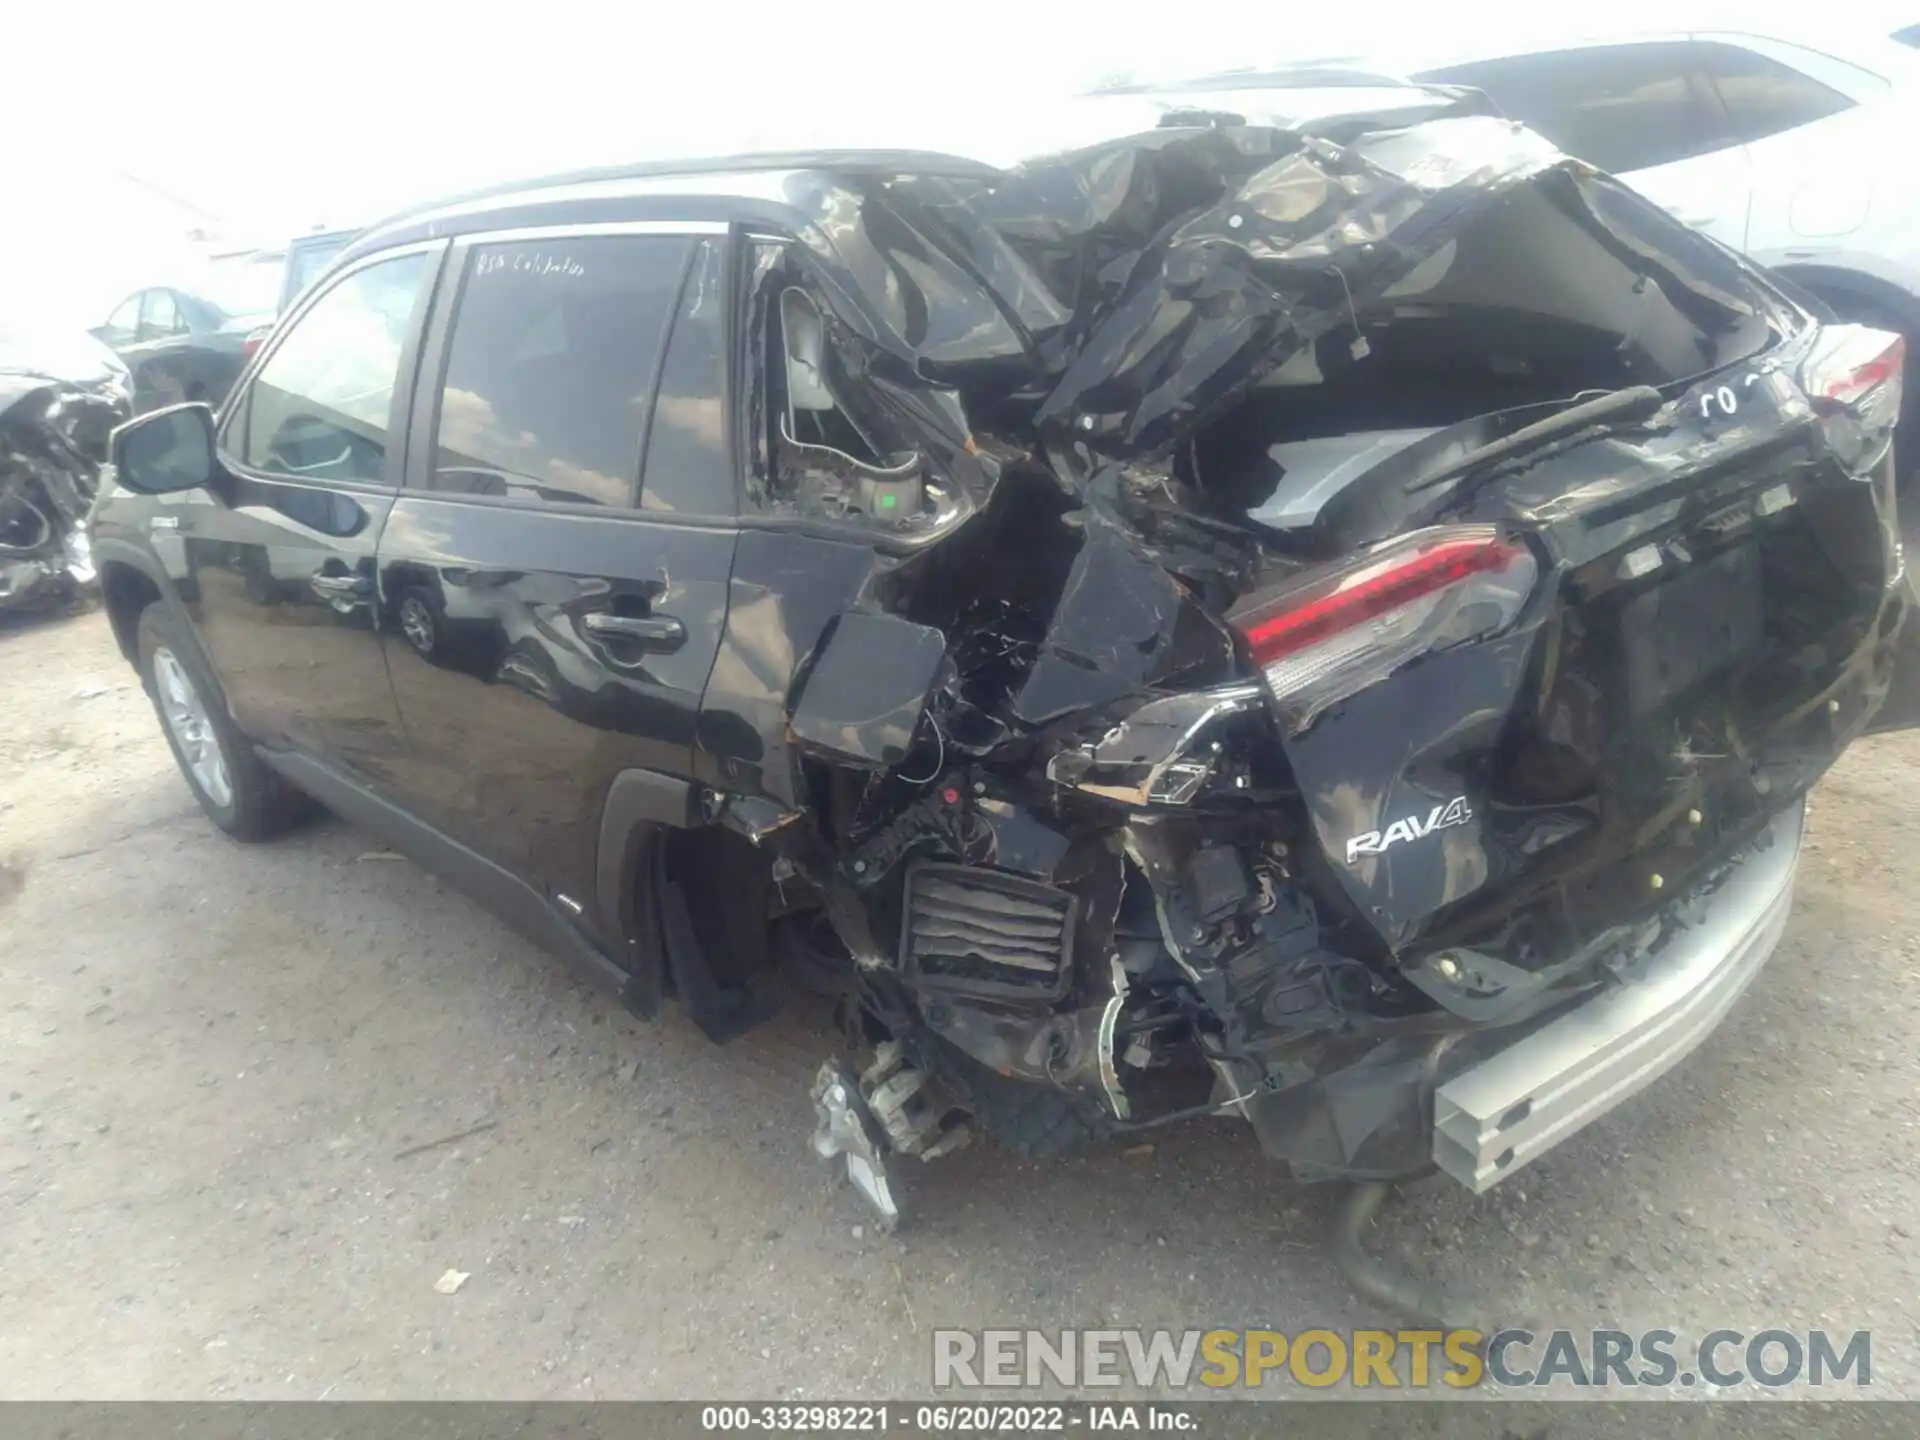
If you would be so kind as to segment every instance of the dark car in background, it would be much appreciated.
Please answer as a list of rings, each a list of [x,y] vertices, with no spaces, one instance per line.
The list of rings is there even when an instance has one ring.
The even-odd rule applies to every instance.
[[[276,260],[256,253],[211,263],[188,283],[156,285],[129,294],[92,333],[119,354],[132,372],[136,413],[187,401],[222,402],[257,342],[256,333],[271,323],[277,306],[283,267]]]
[[[282,247],[218,257],[188,283],[149,286],[127,297],[93,334],[120,354],[133,374],[136,412],[190,400],[219,406],[245,364],[271,331],[272,324],[360,232],[352,228],[301,234]]]

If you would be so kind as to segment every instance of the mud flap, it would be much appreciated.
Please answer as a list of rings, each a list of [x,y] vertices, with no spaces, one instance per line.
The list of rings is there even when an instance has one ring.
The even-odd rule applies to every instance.
[[[673,986],[689,1017],[712,1044],[724,1044],[737,1038],[772,1016],[779,1008],[779,995],[755,977],[743,984],[723,984],[717,979],[698,938],[681,885],[666,877],[663,856],[657,874],[662,940]]]

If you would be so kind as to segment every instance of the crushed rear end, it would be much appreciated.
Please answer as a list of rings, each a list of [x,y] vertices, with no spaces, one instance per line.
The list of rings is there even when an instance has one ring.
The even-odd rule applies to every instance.
[[[1802,797],[1872,718],[1892,679],[1907,597],[1892,510],[1891,445],[1902,359],[1895,336],[1815,322],[1741,260],[1505,120],[1458,112],[1403,125],[1262,126],[1212,109],[1161,129],[996,174],[819,173],[793,182],[787,200],[819,223],[756,256],[746,288],[751,464],[765,502],[867,540],[808,551],[808,584],[762,605],[748,548],[701,724],[716,776],[707,815],[742,838],[766,873],[780,956],[844,1001],[863,1058],[822,1070],[817,1141],[890,1213],[886,1157],[943,1155],[979,1129],[1033,1154],[1207,1114],[1244,1117],[1266,1151],[1306,1178],[1395,1178],[1439,1165],[1476,1189],[1495,1183],[1659,1073],[1707,1034],[1771,950],[1789,903]]]

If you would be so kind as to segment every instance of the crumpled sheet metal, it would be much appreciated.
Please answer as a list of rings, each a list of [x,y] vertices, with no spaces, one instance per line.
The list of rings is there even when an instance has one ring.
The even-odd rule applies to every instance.
[[[1557,165],[1585,170],[1524,129],[1480,115],[1435,119],[1345,146],[1290,130],[1255,126],[1157,131],[1034,162],[992,180],[946,177],[875,180],[814,175],[796,202],[812,216],[815,257],[840,292],[833,307],[845,333],[879,354],[866,369],[999,401],[1045,437],[1082,443],[1108,458],[1162,459],[1263,375],[1318,335],[1351,322],[1355,308],[1408,274],[1488,195]]]
[[[93,475],[75,476],[73,467],[44,452],[44,445],[22,440],[6,417],[0,417],[0,607],[23,605],[68,593],[73,585],[91,582],[94,573],[81,530]]]
[[[111,429],[131,415],[130,392],[123,383],[124,372],[101,363],[112,359],[103,348],[74,344],[61,335],[44,342],[0,333],[0,609],[56,599],[95,577],[82,527]]]

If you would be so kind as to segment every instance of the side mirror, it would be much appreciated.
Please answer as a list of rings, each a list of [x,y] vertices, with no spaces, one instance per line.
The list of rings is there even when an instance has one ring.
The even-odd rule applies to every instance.
[[[214,422],[211,407],[203,403],[186,403],[151,412],[115,429],[110,448],[119,485],[143,494],[165,494],[207,485],[214,472]]]

